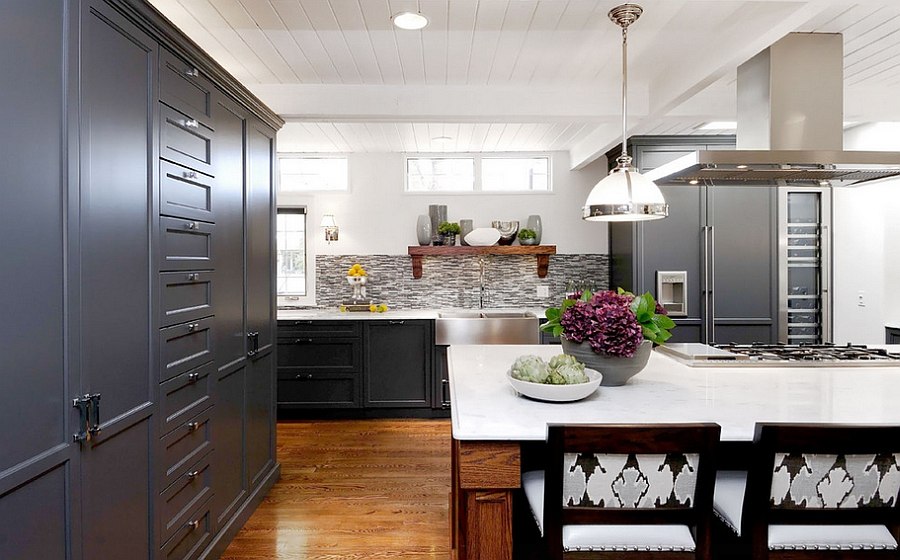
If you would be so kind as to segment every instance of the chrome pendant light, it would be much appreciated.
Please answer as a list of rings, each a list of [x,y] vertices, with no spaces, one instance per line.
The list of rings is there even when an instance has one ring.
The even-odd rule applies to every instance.
[[[665,218],[668,214],[668,207],[661,192],[656,184],[643,176],[631,165],[632,160],[627,151],[627,28],[639,18],[643,11],[638,4],[623,4],[612,9],[608,15],[611,20],[622,28],[622,153],[617,159],[617,166],[604,178],[593,187],[583,208],[583,219],[593,221],[621,222],[628,221],[644,221]]]

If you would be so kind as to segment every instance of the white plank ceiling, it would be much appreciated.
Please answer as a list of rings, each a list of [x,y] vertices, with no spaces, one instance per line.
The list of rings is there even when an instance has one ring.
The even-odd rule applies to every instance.
[[[288,122],[279,136],[279,150],[308,152],[569,151],[574,166],[583,165],[613,146],[620,135],[620,31],[606,16],[617,0],[148,0]],[[900,0],[641,0],[645,13],[629,31],[629,132],[636,134],[693,134],[701,123],[711,120],[735,120],[735,67],[789,32],[838,32],[844,35],[845,122],[900,121]],[[406,10],[422,12],[431,20],[423,31],[394,30],[391,15]]]

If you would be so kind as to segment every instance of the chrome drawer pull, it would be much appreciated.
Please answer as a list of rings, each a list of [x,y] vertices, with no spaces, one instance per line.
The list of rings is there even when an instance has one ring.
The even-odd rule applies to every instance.
[[[298,338],[294,340],[295,345],[296,344],[311,343],[314,341],[312,338]]]
[[[295,379],[313,379],[313,375],[314,374],[311,373],[307,374],[299,374],[295,376]]]
[[[197,177],[197,173],[193,171],[184,171],[182,174],[183,178],[190,179],[196,179]]]
[[[187,428],[189,432],[193,432],[199,429],[201,423],[194,421],[186,424],[186,428]]]
[[[195,222],[189,222],[185,224],[188,230],[195,230],[198,228],[198,224]]]
[[[192,77],[197,77],[199,76],[199,72],[197,68],[189,68],[184,70],[184,74],[187,76]]]
[[[187,280],[192,281],[198,281],[199,279],[199,274],[197,273],[191,273],[187,275]]]
[[[190,480],[192,480],[196,478],[200,473],[200,471],[193,471],[186,473],[186,477]]]
[[[196,128],[200,127],[198,121],[194,119],[189,119],[191,120],[181,120],[180,123],[182,127],[187,128]]]
[[[195,520],[188,523],[187,524],[191,531],[196,530],[200,525],[200,520]]]
[[[191,332],[195,331],[200,325],[198,324],[200,323],[188,323],[190,324],[186,325],[188,331]]]
[[[189,383],[194,383],[198,381],[200,377],[200,373],[198,372],[193,372],[188,375],[188,379]]]

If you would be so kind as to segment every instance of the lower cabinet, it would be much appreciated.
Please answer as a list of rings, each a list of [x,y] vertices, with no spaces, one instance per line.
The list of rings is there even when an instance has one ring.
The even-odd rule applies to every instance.
[[[330,409],[417,409],[431,410],[433,406],[439,409],[441,396],[435,394],[434,326],[432,320],[371,320],[303,321],[278,321],[278,371],[277,402],[281,410]]]

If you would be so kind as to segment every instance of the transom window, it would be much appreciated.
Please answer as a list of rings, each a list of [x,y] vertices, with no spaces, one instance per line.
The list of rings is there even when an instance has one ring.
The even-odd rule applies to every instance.
[[[316,156],[307,156],[279,154],[280,190],[288,192],[323,191],[348,191],[348,157]]]
[[[477,155],[441,156],[410,156],[406,158],[406,191],[411,193],[448,192],[464,193],[469,192],[489,192],[493,193],[512,192],[551,192],[550,159],[548,155],[491,156],[475,154]]]

